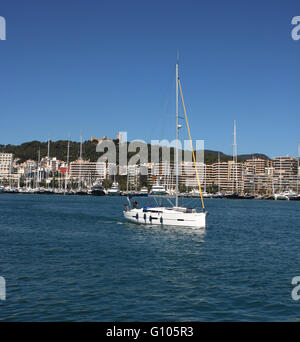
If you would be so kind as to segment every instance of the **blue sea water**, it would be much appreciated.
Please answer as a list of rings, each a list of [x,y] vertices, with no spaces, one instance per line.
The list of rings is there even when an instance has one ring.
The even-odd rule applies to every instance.
[[[5,321],[298,321],[300,317],[300,301],[294,301],[291,296],[293,277],[300,275],[299,247],[300,243],[300,202],[287,202],[248,200],[226,200],[210,199],[205,202],[209,213],[206,233],[180,228],[139,226],[125,221],[122,214],[124,198],[1,194],[0,199],[0,275],[6,278],[6,301],[0,301],[0,320]]]

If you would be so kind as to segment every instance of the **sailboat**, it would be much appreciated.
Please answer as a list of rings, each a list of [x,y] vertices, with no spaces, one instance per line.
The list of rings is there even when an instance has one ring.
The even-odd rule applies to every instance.
[[[67,154],[67,162],[66,166],[65,181],[64,195],[69,195],[74,194],[68,189],[69,183],[69,162],[70,146],[70,137],[68,137]]]
[[[175,226],[205,229],[207,212],[205,209],[197,166],[189,127],[187,117],[180,80],[178,72],[178,60],[176,66],[176,143],[175,154],[176,160],[175,164],[176,168],[176,179],[175,200],[175,204],[170,207],[160,206],[152,207],[146,206],[142,208],[137,208],[136,205],[132,207],[129,195],[127,198],[129,204],[125,206],[123,213],[125,218],[130,221],[140,224],[149,225],[156,225]],[[179,125],[179,91],[180,89],[181,98],[190,140],[194,165],[201,198],[203,211],[201,212],[197,212],[196,208],[191,208],[178,205],[178,183],[179,166],[178,143],[179,129],[182,125]]]

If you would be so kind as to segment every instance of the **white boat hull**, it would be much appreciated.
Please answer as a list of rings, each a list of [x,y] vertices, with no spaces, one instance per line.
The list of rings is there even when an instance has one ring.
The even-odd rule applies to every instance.
[[[167,195],[168,193],[165,191],[152,191],[151,190],[150,195],[159,196]]]
[[[190,213],[186,212],[181,212],[168,208],[162,207],[157,208],[152,208],[151,212],[138,209],[124,210],[124,217],[128,220],[135,223],[149,225],[158,225],[177,226],[194,228],[198,229],[202,228],[203,230],[206,226],[206,220],[207,212],[199,213],[194,212]]]
[[[274,199],[277,200],[290,200],[291,197],[297,197],[297,194],[290,190],[288,191],[286,191],[282,193],[274,194]]]
[[[289,200],[289,198],[287,196],[279,194],[275,194],[274,197],[275,200]]]
[[[120,196],[120,191],[112,191],[108,190],[108,195],[111,196]]]

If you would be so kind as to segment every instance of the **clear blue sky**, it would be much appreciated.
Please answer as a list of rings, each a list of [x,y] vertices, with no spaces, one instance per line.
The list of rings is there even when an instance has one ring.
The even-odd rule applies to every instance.
[[[149,1],[99,0],[0,0],[0,16],[5,16],[7,23],[7,41],[0,41],[0,144],[18,144],[30,140],[66,139],[69,133],[73,140],[78,140],[81,129],[86,140],[92,136],[115,136],[120,131],[127,131],[129,140],[173,139],[175,132],[174,117],[175,85],[174,66],[178,48],[180,55],[180,74],[194,139],[204,139],[206,148],[232,153],[233,119],[237,119],[238,153],[264,152],[271,157],[278,155],[297,155],[297,145],[300,141],[300,41],[291,40],[292,17],[300,15],[300,0],[235,0],[201,1],[153,0]],[[183,139],[188,136],[185,128],[182,132]]]

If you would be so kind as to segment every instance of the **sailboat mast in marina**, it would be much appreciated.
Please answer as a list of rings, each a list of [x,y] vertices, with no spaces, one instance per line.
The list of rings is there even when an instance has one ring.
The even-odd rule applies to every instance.
[[[49,171],[51,163],[50,162],[50,139],[48,136],[48,144],[47,159],[47,185],[48,191],[50,186],[49,180],[50,172],[51,171]]]
[[[178,181],[179,167],[178,163],[179,163],[178,149],[179,129],[179,102],[178,89],[179,81],[178,83],[179,77],[178,63],[178,59],[177,57],[176,70],[176,149],[175,153],[176,175],[176,179],[175,198],[175,206],[178,207]]]
[[[40,185],[40,149],[39,147],[38,154],[38,161],[37,166],[36,181],[36,188],[38,189]]]
[[[82,133],[81,132],[80,139],[80,151],[79,166],[79,191],[81,191],[82,183],[82,141],[83,141],[82,137]]]
[[[70,137],[68,138],[67,153],[67,160],[65,176],[65,188],[64,193],[65,195],[68,190],[69,174],[69,160],[70,144]]]
[[[128,202],[128,206],[126,206],[123,212],[125,218],[132,222],[148,225],[160,225],[175,226],[206,229],[206,219],[207,213],[205,209],[202,193],[199,174],[198,172],[195,155],[192,142],[190,129],[187,117],[186,109],[183,97],[182,89],[179,77],[179,72],[178,59],[177,61],[175,70],[176,72],[176,137],[175,160],[176,179],[175,196],[175,205],[168,207],[161,206],[138,208],[136,205],[132,207],[130,199],[135,196],[127,195]],[[202,206],[202,212],[197,212],[196,208],[194,208],[179,206],[178,199],[179,189],[178,191],[179,159],[178,155],[179,151],[178,147],[179,129],[182,127],[179,124],[179,92],[180,92],[182,104],[185,116],[190,141],[193,160]]]
[[[296,182],[297,182],[296,186],[297,190],[297,194],[299,197],[299,182],[300,170],[299,165],[300,167],[300,144],[298,144],[298,158],[297,173],[297,177]]]
[[[237,147],[236,130],[236,120],[234,120],[234,137],[233,150],[234,172],[234,176],[235,190],[237,194],[238,192],[238,178],[237,171],[238,173],[237,164]]]

